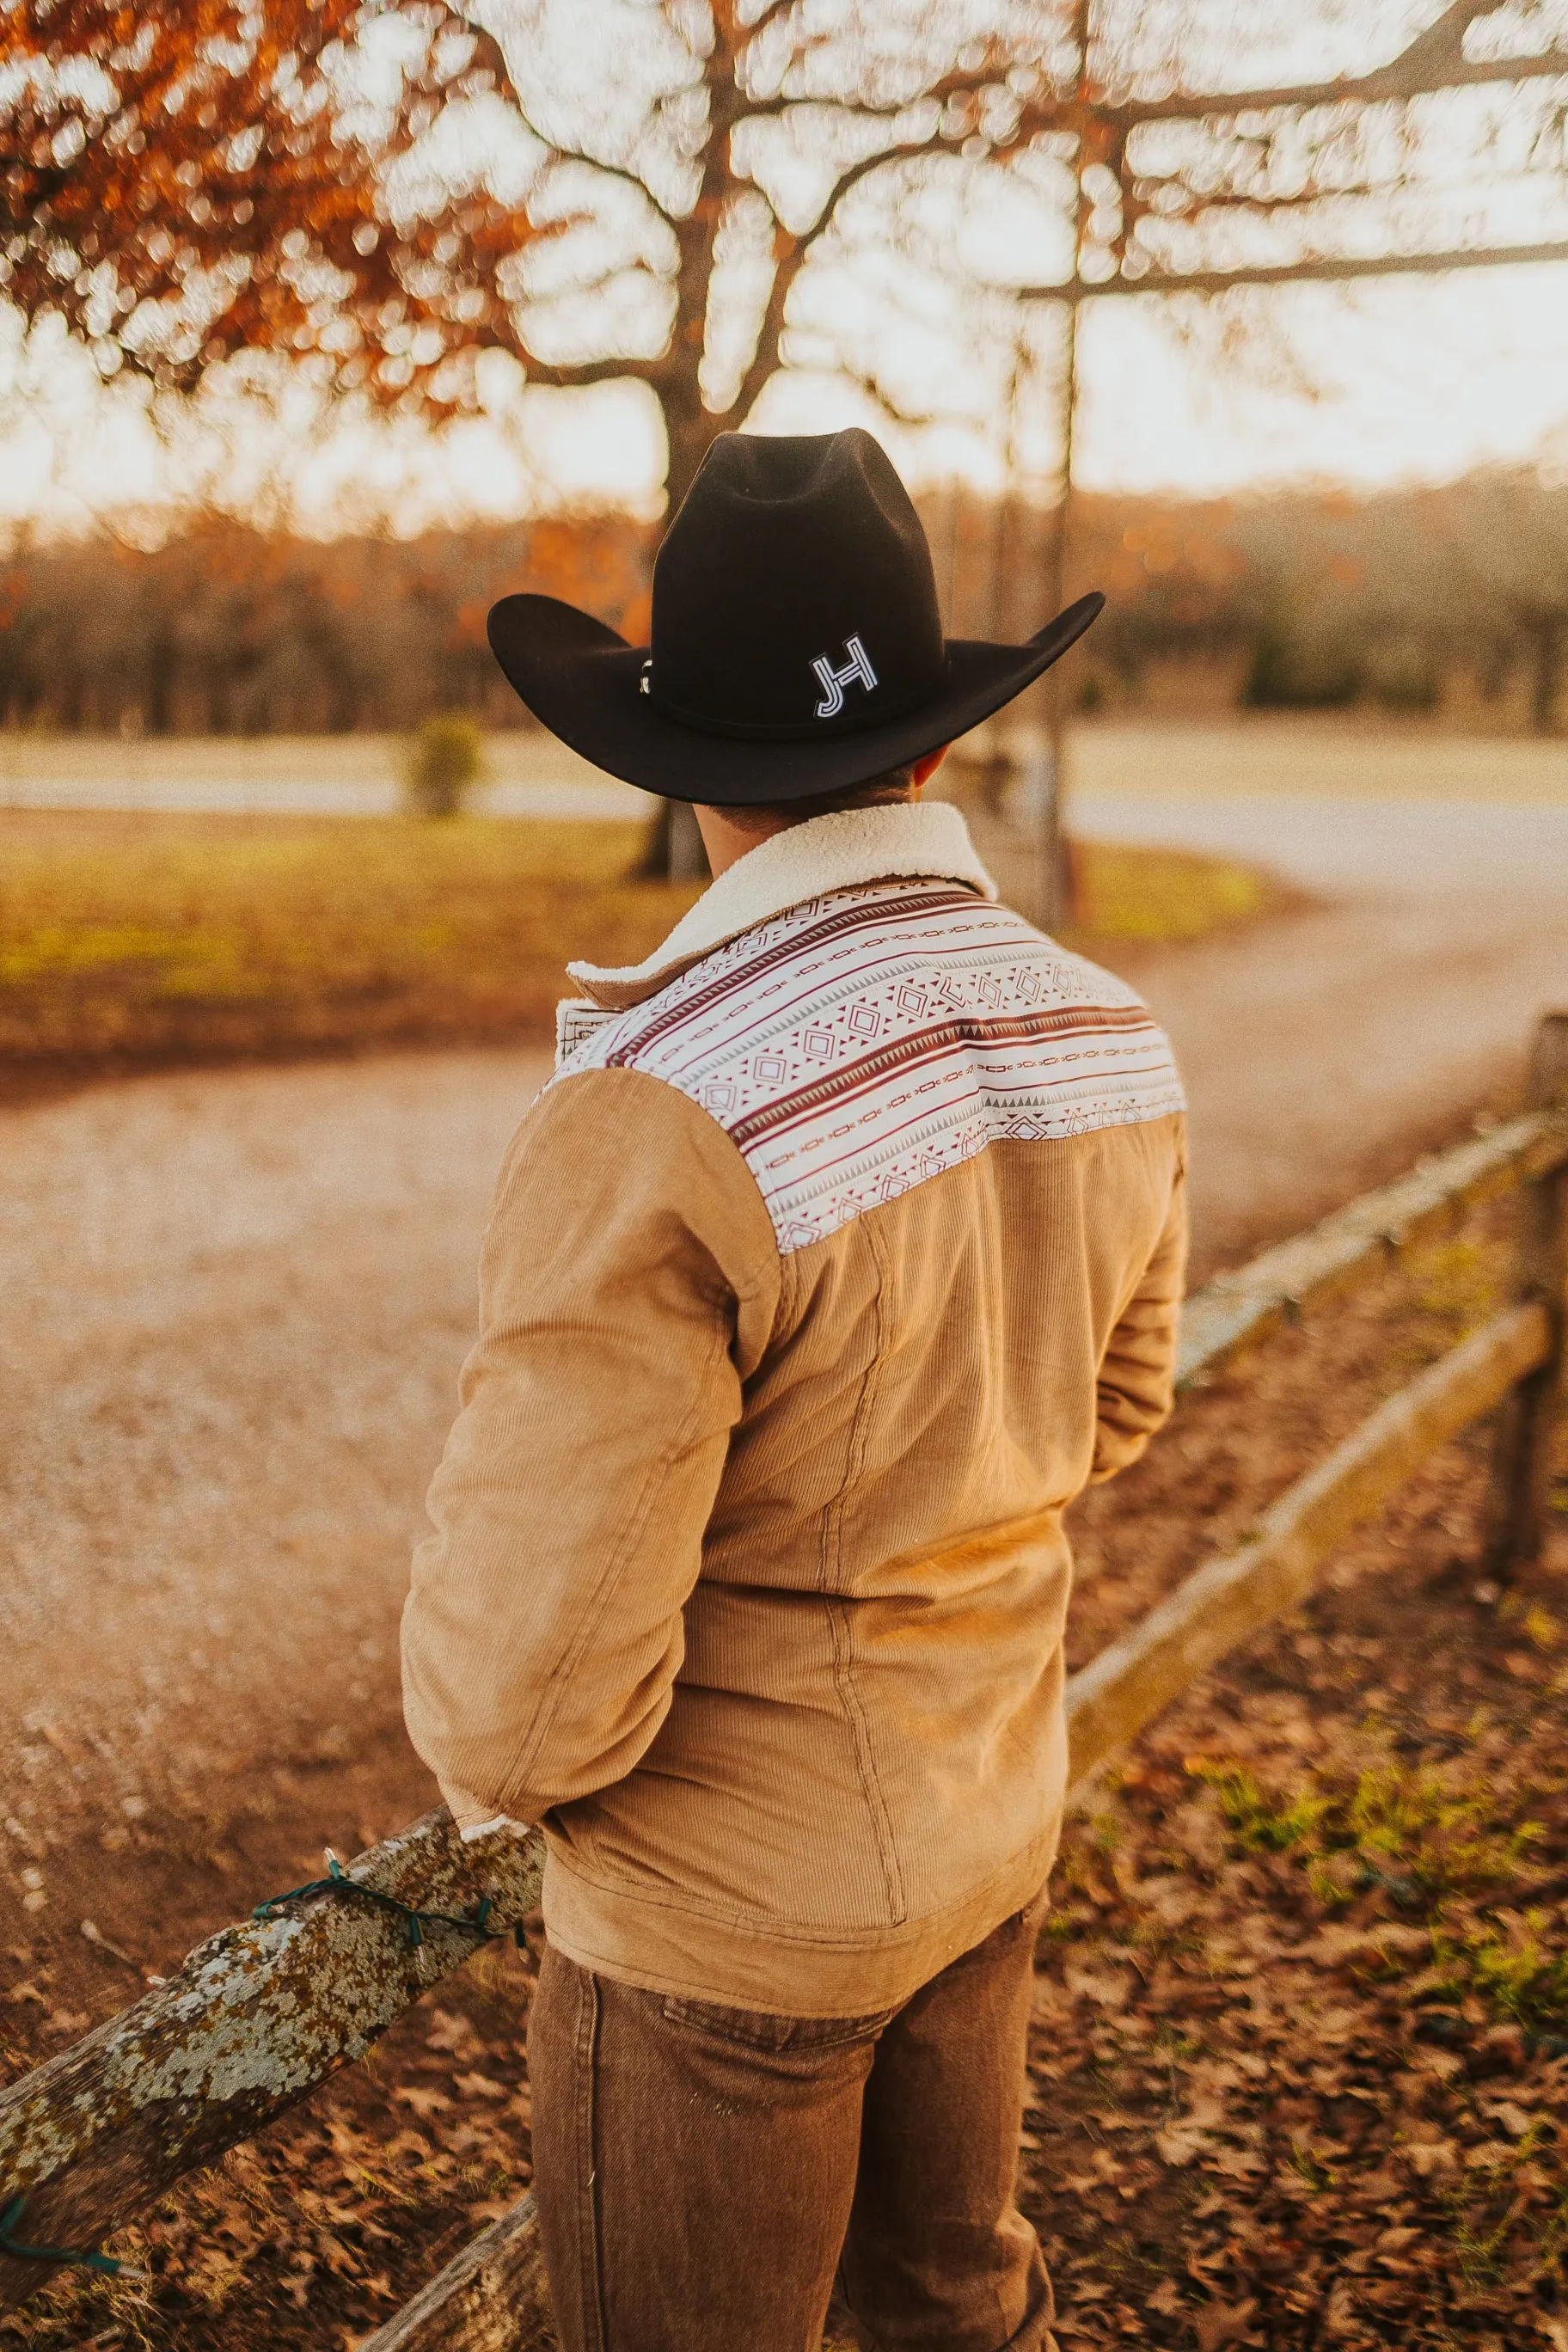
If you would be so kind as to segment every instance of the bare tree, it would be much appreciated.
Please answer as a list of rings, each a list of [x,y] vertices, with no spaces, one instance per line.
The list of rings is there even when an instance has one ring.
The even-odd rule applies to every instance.
[[[1226,294],[1237,288],[1568,257],[1568,0],[1447,0],[1412,37],[1406,0],[468,0],[468,29],[431,0],[176,0],[150,17],[99,0],[23,0],[0,39],[0,121],[16,133],[3,174],[5,289],[27,315],[59,308],[111,368],[162,351],[184,383],[244,341],[306,352],[324,381],[438,412],[472,398],[475,356],[500,348],[547,385],[640,380],[663,415],[671,509],[717,432],[744,423],[781,368],[813,362],[855,374],[892,411],[939,414],[965,370],[1016,447],[1021,349],[1055,389],[1058,520],[1041,588],[1064,575],[1078,312],[1100,299]],[[1057,868],[1054,783],[1046,791],[1044,906]],[[1057,323],[1030,341],[1029,310]]]
[[[96,0],[24,0],[0,40],[0,124],[10,132],[0,222],[7,293],[28,314],[60,308],[109,366],[146,363],[150,311],[160,305],[184,382],[247,340],[306,351],[330,381],[441,411],[471,397],[473,355],[500,347],[551,385],[639,379],[657,398],[668,438],[668,498],[678,500],[715,433],[743,422],[779,368],[804,356],[858,373],[894,409],[939,410],[957,343],[996,344],[995,390],[1010,379],[1016,335],[1001,316],[1019,294],[1063,303],[1568,255],[1563,159],[1568,57],[1565,0],[1453,0],[1403,45],[1381,28],[1409,24],[1409,8],[1378,1],[1148,0],[469,0],[468,29],[437,0],[176,0],[150,16]],[[1309,55],[1328,70],[1290,79]]]
[[[1349,278],[1413,268],[1432,270],[1568,256],[1568,184],[1563,172],[1564,110],[1568,104],[1568,12],[1558,4],[1522,9],[1514,0],[1448,0],[1415,37],[1361,68],[1311,80],[1273,81],[1235,69],[1258,61],[1246,33],[1282,24],[1300,34],[1313,11],[1210,11],[1211,28],[1228,37],[1200,44],[1204,12],[1194,9],[1161,54],[1141,21],[1164,14],[1107,0],[1089,38],[1079,151],[1089,207],[1070,289],[1074,294],[1226,290],[1237,285]],[[1317,11],[1329,47],[1380,47],[1377,9]],[[1191,73],[1205,47],[1227,56],[1232,71],[1205,90]],[[1520,214],[1534,216],[1540,234],[1520,236]]]
[[[677,500],[714,433],[742,422],[781,364],[804,352],[853,373],[903,414],[941,407],[931,383],[911,386],[885,328],[902,308],[918,368],[989,299],[998,386],[1008,375],[1011,334],[994,316],[1016,293],[1079,302],[1116,294],[1213,293],[1241,286],[1568,256],[1568,187],[1563,170],[1568,14],[1498,0],[1451,0],[1415,37],[1378,57],[1378,8],[1137,5],[1132,1],[679,0],[633,8],[621,0],[493,0],[488,21],[541,152],[531,217],[561,232],[556,246],[536,245],[523,271],[518,333],[534,375],[564,383],[637,375],[658,395],[669,439],[668,495]],[[1365,58],[1358,68],[1289,82],[1268,74],[1282,21],[1324,58]],[[834,314],[818,262],[859,289],[860,315]],[[996,227],[989,257],[974,223],[989,212]],[[613,38],[618,67],[606,89],[602,61]],[[887,257],[898,254],[902,283],[889,287]],[[1543,234],[1520,237],[1521,215]]]

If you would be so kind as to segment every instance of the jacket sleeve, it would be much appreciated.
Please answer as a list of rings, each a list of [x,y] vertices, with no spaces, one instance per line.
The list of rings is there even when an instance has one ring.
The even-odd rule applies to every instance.
[[[418,1547],[402,1629],[407,1729],[462,1829],[506,1816],[521,1823],[624,1777],[646,1752],[665,1717],[682,1654],[682,1607],[700,1573],[702,1541],[748,1373],[762,1352],[776,1305],[780,1266],[770,1220],[743,1160],[721,1127],[674,1088],[640,1072],[584,1071],[552,1086],[527,1115],[504,1163],[480,1264],[480,1334],[461,1374],[460,1410],[428,1496],[433,1533]]]
[[[1098,1379],[1096,1434],[1091,1480],[1110,1478],[1136,1461],[1172,1412],[1181,1306],[1184,1294],[1188,1234],[1184,1160],[1178,1147],[1173,1172],[1168,1209],[1156,1245],[1109,1339]]]

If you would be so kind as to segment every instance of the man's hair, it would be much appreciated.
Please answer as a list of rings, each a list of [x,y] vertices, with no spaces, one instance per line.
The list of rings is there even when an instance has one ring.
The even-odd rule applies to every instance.
[[[745,830],[770,832],[825,814],[896,803],[910,799],[914,788],[913,762],[900,766],[858,785],[777,803],[724,807],[724,817]]]

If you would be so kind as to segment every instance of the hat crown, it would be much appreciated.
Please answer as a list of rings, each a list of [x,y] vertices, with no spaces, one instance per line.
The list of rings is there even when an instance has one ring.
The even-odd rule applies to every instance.
[[[712,444],[665,537],[655,563],[648,693],[656,707],[689,725],[721,735],[837,737],[899,716],[941,690],[946,651],[929,546],[918,514],[888,456],[869,433],[851,428],[825,436],[721,435]]]

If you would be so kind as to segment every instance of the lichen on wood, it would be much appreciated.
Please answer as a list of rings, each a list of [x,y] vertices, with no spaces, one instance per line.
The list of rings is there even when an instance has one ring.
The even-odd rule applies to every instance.
[[[395,1914],[348,1895],[326,1895],[292,1904],[275,1916],[226,1928],[193,1950],[178,1974],[0,2095],[0,2189],[26,2197],[26,2236],[30,2242],[91,2247],[177,2179],[259,2130],[366,2050],[422,1993],[472,1954],[479,1939],[461,1927],[432,1923],[416,1946]],[[420,1909],[468,1915],[489,1895],[492,1933],[521,1921],[538,1902],[543,1853],[539,1838],[488,1842],[479,1864],[443,1808],[368,1851],[349,1866],[350,1878]],[[51,2274],[43,2265],[0,2255],[0,2310],[22,2302]]]

